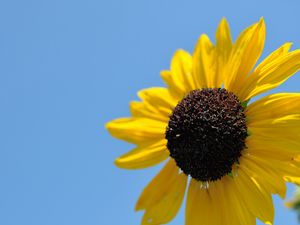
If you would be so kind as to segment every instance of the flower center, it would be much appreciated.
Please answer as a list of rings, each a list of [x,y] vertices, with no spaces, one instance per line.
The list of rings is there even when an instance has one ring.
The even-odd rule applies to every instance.
[[[236,95],[222,88],[206,88],[204,89],[191,91],[187,96],[180,101],[174,109],[169,121],[165,136],[168,142],[167,146],[170,152],[170,156],[175,160],[179,168],[186,174],[199,181],[215,181],[230,173],[234,163],[238,162],[240,156],[242,151],[245,147],[245,140],[247,136],[247,130],[244,109],[241,104]]]

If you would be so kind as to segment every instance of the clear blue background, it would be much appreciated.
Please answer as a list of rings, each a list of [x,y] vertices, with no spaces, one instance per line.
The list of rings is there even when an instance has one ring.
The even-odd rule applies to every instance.
[[[159,75],[160,70],[168,69],[171,56],[178,47],[191,51],[199,35],[204,32],[213,38],[217,25],[223,15],[229,20],[234,39],[242,29],[258,20],[260,16],[264,16],[267,24],[267,39],[264,56],[286,41],[294,41],[294,48],[300,48],[300,27],[299,0],[273,1],[251,1],[151,0],[89,0],[81,1],[71,0],[31,1],[12,0],[0,2],[0,180],[0,224],[9,225],[139,225],[142,214],[133,211],[135,202],[143,188],[159,170],[160,166],[140,171],[132,171],[120,170],[113,165],[113,159],[129,150],[133,146],[110,137],[104,128],[104,123],[116,117],[129,116],[128,101],[136,99],[137,90],[148,87],[163,85]],[[276,225],[287,224],[292,225],[296,224],[296,214],[283,207],[282,202],[276,197]],[[300,91],[300,78],[299,73],[275,91]],[[184,220],[184,211],[182,211],[170,225],[182,225]],[[289,185],[289,198],[293,192],[293,186]]]

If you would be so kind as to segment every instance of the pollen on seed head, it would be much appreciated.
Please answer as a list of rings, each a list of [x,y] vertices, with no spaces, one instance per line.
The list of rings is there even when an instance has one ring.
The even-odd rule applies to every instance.
[[[218,180],[232,171],[233,164],[238,161],[242,151],[245,147],[245,140],[247,136],[247,130],[244,109],[241,104],[236,95],[224,89],[218,88],[206,88],[204,89],[191,91],[187,96],[180,101],[174,109],[169,121],[165,136],[168,142],[167,146],[170,152],[170,156],[174,158],[179,168],[186,174],[199,181],[205,182]]]

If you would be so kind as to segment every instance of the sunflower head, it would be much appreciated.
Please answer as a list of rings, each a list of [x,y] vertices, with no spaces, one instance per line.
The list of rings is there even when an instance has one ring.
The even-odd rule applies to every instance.
[[[113,136],[136,145],[137,147],[115,160],[117,166],[127,169],[139,169],[155,165],[167,160],[165,166],[143,191],[136,205],[136,210],[145,210],[141,225],[154,225],[168,223],[177,214],[187,191],[186,212],[186,225],[241,225],[254,225],[257,218],[267,224],[272,224],[274,216],[272,194],[277,194],[284,198],[286,191],[285,182],[300,183],[300,93],[281,93],[268,95],[248,105],[250,99],[280,85],[300,69],[300,50],[290,51],[291,43],[286,43],[274,51],[255,68],[264,46],[265,38],[265,24],[262,17],[258,22],[245,29],[233,43],[231,38],[229,26],[226,20],[222,18],[216,33],[216,44],[212,43],[207,35],[201,35],[192,54],[182,50],[176,50],[169,70],[162,71],[161,75],[167,87],[157,87],[145,89],[137,93],[141,101],[130,102],[131,117],[121,118],[107,123],[106,127]]]

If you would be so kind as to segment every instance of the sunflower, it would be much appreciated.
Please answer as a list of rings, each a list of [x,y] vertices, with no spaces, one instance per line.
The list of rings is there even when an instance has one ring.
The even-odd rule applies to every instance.
[[[205,34],[201,35],[192,55],[182,49],[175,52],[169,71],[162,71],[161,75],[168,88],[154,87],[137,92],[141,101],[130,102],[131,117],[117,119],[107,123],[106,127],[112,136],[137,145],[133,150],[115,160],[115,164],[119,167],[127,169],[139,169],[149,167],[167,160],[163,168],[143,191],[136,204],[136,210],[145,210],[141,225],[155,225],[168,223],[176,216],[186,194],[185,225],[256,225],[256,218],[267,224],[273,224],[274,214],[272,194],[277,194],[284,199],[286,192],[285,182],[300,183],[300,93],[280,93],[268,95],[252,103],[251,99],[280,85],[300,69],[300,50],[290,51],[291,43],[286,43],[273,52],[254,68],[263,50],[265,38],[265,24],[262,17],[258,22],[245,29],[233,44],[227,20],[222,19],[216,31],[216,42],[215,46]]]

